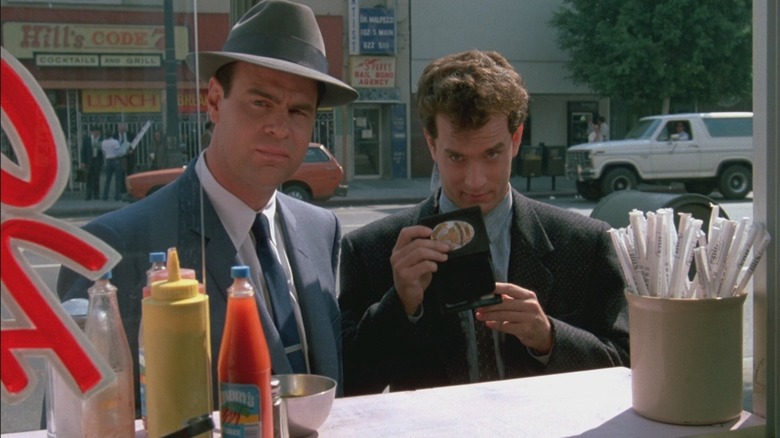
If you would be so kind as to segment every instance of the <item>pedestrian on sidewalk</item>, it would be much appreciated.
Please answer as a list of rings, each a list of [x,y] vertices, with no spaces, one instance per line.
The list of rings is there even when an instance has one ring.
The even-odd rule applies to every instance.
[[[124,160],[122,152],[122,147],[117,138],[117,134],[113,133],[102,141],[101,146],[105,157],[106,167],[106,177],[102,199],[107,201],[112,182],[114,182],[114,200],[118,202],[121,198],[122,189],[121,187],[124,183]]]
[[[102,131],[99,126],[95,125],[90,128],[90,135],[85,136],[82,141],[81,150],[81,166],[86,172],[86,194],[85,199],[88,201],[93,199],[97,200],[100,196],[100,180],[104,159],[104,155],[101,147],[103,139],[101,135]]]

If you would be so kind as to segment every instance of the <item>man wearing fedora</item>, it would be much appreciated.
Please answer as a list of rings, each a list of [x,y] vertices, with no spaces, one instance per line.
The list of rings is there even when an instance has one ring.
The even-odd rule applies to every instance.
[[[98,218],[84,228],[115,248],[124,257],[113,269],[113,282],[119,289],[120,309],[132,351],[136,351],[142,296],[149,253],[176,246],[182,267],[194,268],[209,297],[212,357],[215,385],[217,360],[224,326],[231,267],[240,264],[250,268],[274,374],[311,373],[332,377],[342,387],[340,320],[335,287],[341,226],[333,212],[287,197],[276,188],[298,168],[304,158],[313,129],[317,107],[346,104],[357,98],[356,90],[328,75],[324,45],[314,14],[308,7],[284,0],[264,0],[253,7],[233,26],[221,51],[191,53],[185,61],[201,80],[208,81],[207,105],[209,117],[214,125],[210,144],[174,182],[141,201]],[[63,268],[58,287],[62,300],[85,296],[90,281]],[[277,282],[263,276],[278,268],[281,263],[283,293],[275,296]],[[270,234],[272,261],[262,258],[263,234]],[[290,328],[297,331],[294,344],[289,341]],[[265,221],[271,229],[257,228]],[[267,263],[278,263],[273,270]]]

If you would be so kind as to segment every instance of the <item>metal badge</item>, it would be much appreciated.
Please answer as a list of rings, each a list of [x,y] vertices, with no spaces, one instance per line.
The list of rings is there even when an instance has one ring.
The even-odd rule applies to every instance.
[[[473,238],[475,233],[472,225],[468,222],[455,220],[456,221],[447,221],[439,223],[434,227],[431,239],[447,243],[450,245],[453,250],[458,249],[468,244]]]

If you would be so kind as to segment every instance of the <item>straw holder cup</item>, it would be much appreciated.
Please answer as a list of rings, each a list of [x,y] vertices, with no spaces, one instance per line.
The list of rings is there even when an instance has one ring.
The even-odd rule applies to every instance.
[[[629,316],[633,409],[642,416],[658,421],[677,424],[696,425],[723,423],[736,418],[742,413],[742,306],[746,298],[745,294],[733,297],[700,299],[678,299],[641,296],[627,292]]]

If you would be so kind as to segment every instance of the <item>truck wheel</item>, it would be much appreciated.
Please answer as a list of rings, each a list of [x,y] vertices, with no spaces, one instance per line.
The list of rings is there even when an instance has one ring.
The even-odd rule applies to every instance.
[[[595,201],[599,200],[601,197],[601,190],[597,182],[593,181],[585,181],[587,182],[576,181],[576,187],[577,193],[586,200]]]
[[[714,190],[715,186],[714,181],[708,179],[706,180],[690,180],[684,182],[684,186],[687,192],[692,193],[704,195],[708,195]]]
[[[632,171],[625,168],[615,168],[606,173],[602,178],[601,189],[603,195],[606,196],[616,191],[627,190],[635,190],[638,185],[637,178]]]
[[[744,199],[752,189],[752,174],[751,170],[744,166],[740,165],[734,165],[725,169],[719,176],[718,189],[726,199]]]

